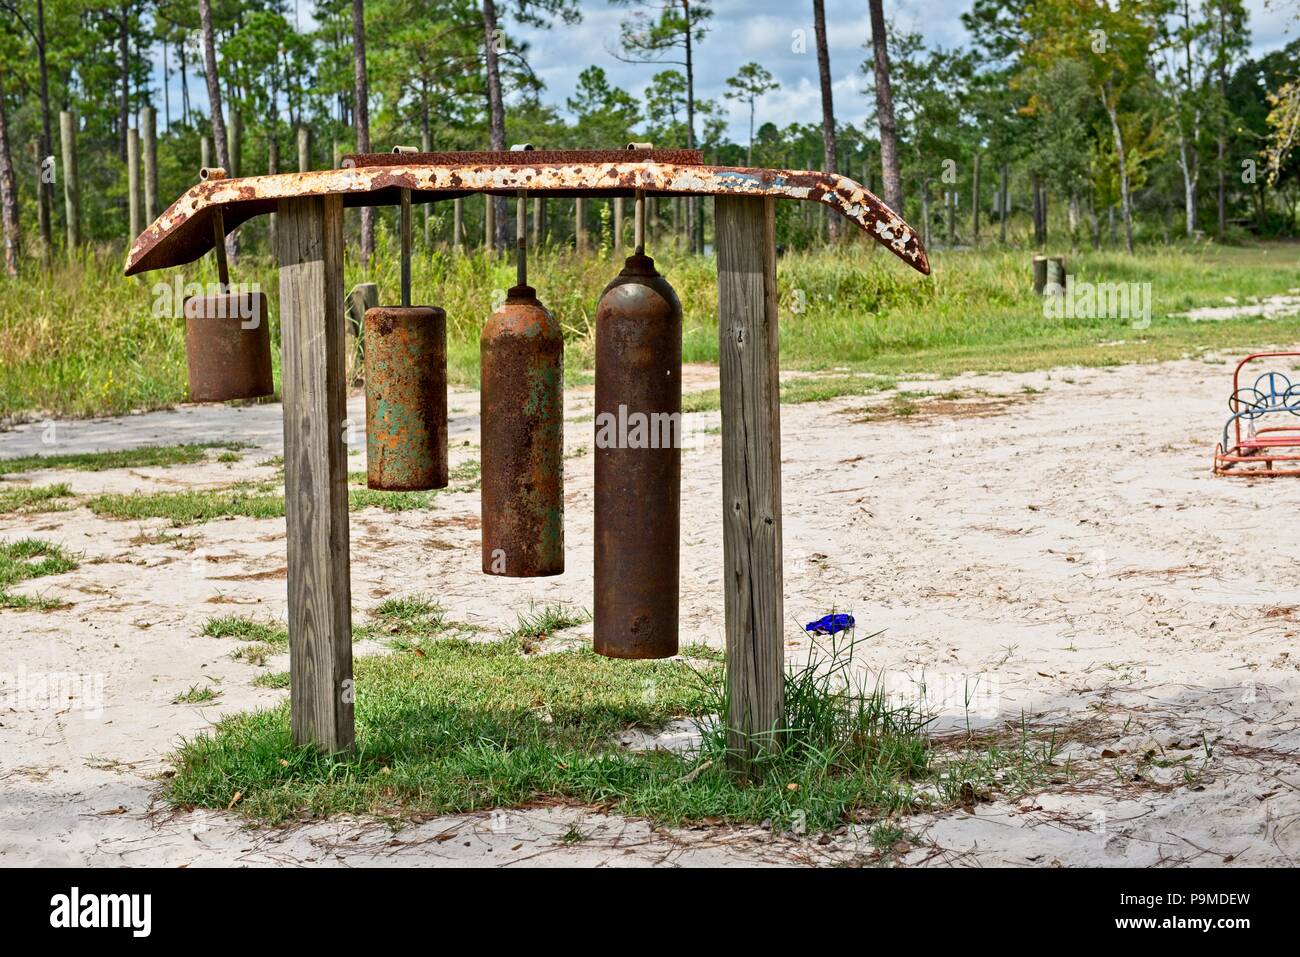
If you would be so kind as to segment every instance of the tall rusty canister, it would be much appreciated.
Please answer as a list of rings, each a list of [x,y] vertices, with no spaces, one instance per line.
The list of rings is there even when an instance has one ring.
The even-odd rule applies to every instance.
[[[563,526],[563,342],[559,323],[538,300],[532,287],[519,284],[509,290],[504,304],[486,321],[481,338],[481,446],[482,566],[484,573],[514,577],[537,577],[560,574],[564,571]]]
[[[185,335],[190,399],[195,402],[215,402],[268,396],[274,392],[267,300],[263,293],[252,291],[227,291],[191,297],[184,302]]]
[[[411,209],[410,190],[400,190],[399,228],[401,247],[401,306],[376,306],[365,310],[363,323],[367,432],[367,480],[368,488],[399,491],[445,488],[448,484],[447,361],[446,314],[440,307],[411,305]],[[394,152],[411,152],[409,147],[396,147]]]
[[[611,658],[667,658],[678,652],[681,425],[682,313],[677,295],[642,250],[639,236],[637,252],[626,260],[625,268],[605,289],[597,307],[595,344],[594,651]],[[644,216],[638,203],[638,234]]]
[[[364,316],[367,464],[369,488],[400,491],[445,488],[448,484],[448,431],[446,314],[441,308],[426,306],[382,307],[368,308]]]

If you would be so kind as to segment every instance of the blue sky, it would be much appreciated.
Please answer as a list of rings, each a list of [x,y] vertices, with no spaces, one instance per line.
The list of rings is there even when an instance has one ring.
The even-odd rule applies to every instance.
[[[722,98],[726,78],[745,62],[757,61],[773,74],[782,86],[758,103],[757,122],[772,121],[779,125],[820,120],[820,99],[810,0],[714,0],[712,27],[697,54],[697,96],[718,101],[730,114],[730,136],[739,143],[748,137],[747,108]],[[584,21],[576,26],[545,30],[526,29],[519,32],[532,44],[531,64],[548,85],[544,100],[561,107],[574,90],[579,72],[592,62],[605,69],[614,83],[638,95],[657,67],[621,63],[612,54],[626,10],[603,0],[583,0]],[[860,70],[869,33],[868,0],[825,0],[837,120],[861,124],[869,112]],[[971,7],[971,0],[885,0],[885,14],[907,30],[919,32],[930,46],[954,47],[968,41],[959,16]],[[1298,5],[1285,12],[1275,3],[1267,10],[1264,0],[1245,0],[1251,16],[1252,42],[1254,53],[1276,49],[1296,36],[1294,13]],[[807,32],[806,53],[792,53],[792,35],[797,29]]]
[[[726,78],[747,61],[759,62],[775,76],[781,87],[759,100],[756,122],[771,121],[783,126],[793,122],[819,122],[820,112],[816,57],[811,18],[812,0],[714,0],[710,32],[696,52],[697,96],[718,101],[729,114],[731,139],[744,143],[748,134],[748,113],[742,105],[723,99]],[[545,101],[562,109],[575,87],[580,71],[592,63],[605,69],[612,82],[639,96],[655,71],[670,67],[626,64],[612,56],[619,37],[619,23],[627,11],[604,0],[581,0],[582,23],[542,30],[505,24],[506,31],[530,42],[530,63],[546,84]],[[869,29],[867,0],[825,0],[837,120],[860,125],[869,113],[861,68]],[[970,0],[885,0],[885,13],[906,29],[920,33],[931,46],[954,47],[967,41],[959,16],[972,5]],[[1295,16],[1300,10],[1300,0],[1244,0],[1251,16],[1252,52],[1256,54],[1279,48],[1300,32]],[[191,83],[191,94],[202,109],[207,105],[201,84]],[[303,27],[309,27],[309,0],[298,0]],[[795,31],[804,31],[806,52],[794,53]],[[179,79],[172,77],[174,103],[179,99]]]

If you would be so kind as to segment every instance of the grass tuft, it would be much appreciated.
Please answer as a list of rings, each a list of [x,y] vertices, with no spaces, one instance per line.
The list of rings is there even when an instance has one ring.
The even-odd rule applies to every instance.
[[[223,442],[139,447],[132,449],[97,452],[48,455],[34,455],[0,460],[0,474],[13,474],[46,469],[60,469],[97,472],[111,469],[167,466],[191,464],[204,460],[206,451],[215,448],[227,450],[217,457],[218,461],[238,461],[240,457],[235,450],[250,447],[246,442]]]
[[[76,569],[79,564],[58,546],[42,540],[26,538],[11,542],[0,542],[0,608],[46,610],[62,607],[62,603],[56,600],[10,592],[8,588],[21,581],[63,573]]]

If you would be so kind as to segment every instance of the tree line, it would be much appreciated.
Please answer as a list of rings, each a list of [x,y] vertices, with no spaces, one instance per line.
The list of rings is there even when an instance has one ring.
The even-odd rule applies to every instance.
[[[0,0],[0,205],[6,270],[88,244],[125,241],[194,181],[200,165],[220,165],[232,176],[337,166],[343,153],[407,144],[428,150],[501,149],[522,140],[551,148],[606,148],[634,140],[702,150],[708,163],[831,170],[861,181],[922,229],[930,245],[1001,241],[1119,244],[1238,233],[1295,235],[1300,197],[1300,40],[1258,58],[1249,57],[1249,22],[1242,0],[976,0],[962,17],[971,39],[966,48],[939,49],[887,18],[881,0],[865,0],[862,19],[830,26],[862,35],[862,62],[850,65],[871,115],[860,128],[836,119],[829,48],[823,0],[809,4],[810,30],[772,37],[773,48],[815,53],[821,97],[821,120],[780,126],[762,119],[763,98],[778,82],[760,62],[737,63],[719,100],[697,95],[697,63],[724,51],[708,0],[601,0],[619,10],[620,30],[608,53],[645,69],[647,85],[640,99],[613,84],[600,66],[588,66],[562,107],[549,105],[520,26],[564,31],[584,16],[573,0]],[[426,207],[423,229],[428,241],[509,245],[513,223],[502,199]],[[606,204],[552,201],[548,219],[535,208],[537,239],[577,244],[616,227]],[[706,250],[708,203],[689,197],[654,204],[653,223],[690,251]],[[840,221],[806,204],[782,205],[778,227],[783,244],[801,246],[840,239]],[[362,209],[354,226],[363,262],[375,251],[376,210]],[[724,99],[738,104],[748,121],[744,143],[728,138]]]

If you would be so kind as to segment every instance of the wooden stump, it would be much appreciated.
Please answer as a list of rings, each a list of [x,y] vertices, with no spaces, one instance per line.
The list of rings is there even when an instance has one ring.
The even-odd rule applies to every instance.
[[[314,746],[325,752],[350,752],[354,744],[354,696],[352,660],[347,468],[343,430],[345,414],[342,197],[328,196],[280,201],[279,242],[286,525],[287,537],[291,725],[294,744]]]
[[[1032,260],[1033,278],[1033,290],[1036,295],[1043,295],[1047,284],[1047,260],[1045,256],[1039,255],[1035,255]]]
[[[778,337],[774,204],[771,198],[718,197],[715,206],[719,315],[726,663],[729,698],[727,721],[729,748],[737,765],[743,767],[763,750],[778,747],[784,708],[783,606]]]

